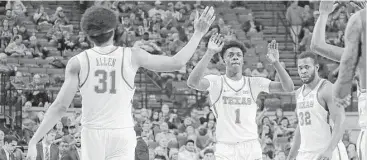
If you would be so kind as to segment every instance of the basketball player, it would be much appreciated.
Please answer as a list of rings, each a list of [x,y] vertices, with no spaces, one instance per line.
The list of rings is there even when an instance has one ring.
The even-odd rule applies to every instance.
[[[134,160],[134,154],[136,143],[136,138],[131,110],[132,110],[132,100],[135,89],[134,82],[134,78],[138,68],[143,67],[150,70],[162,72],[176,71],[185,66],[186,62],[190,59],[202,38],[208,30],[215,18],[213,7],[206,7],[201,16],[197,13],[195,22],[194,23],[195,31],[192,37],[185,47],[174,56],[170,57],[156,55],[152,55],[141,49],[137,48],[118,47],[113,45],[114,32],[118,22],[116,14],[111,10],[103,7],[93,6],[85,11],[81,20],[81,25],[82,31],[86,33],[90,41],[94,43],[94,47],[83,52],[71,58],[68,63],[65,70],[65,81],[57,97],[48,110],[41,124],[29,143],[28,158],[34,159],[36,155],[36,144],[56,123],[66,112],[78,89],[80,90],[82,97],[82,115],[81,122],[82,126],[81,137],[81,160]]]
[[[267,57],[280,76],[280,82],[273,82],[268,79],[260,77],[247,77],[242,75],[243,71],[244,57],[246,51],[242,43],[231,41],[224,45],[223,39],[218,35],[213,35],[208,44],[208,49],[203,57],[193,70],[188,79],[188,86],[197,90],[204,91],[209,91],[209,97],[212,103],[211,109],[217,118],[216,135],[216,150],[215,154],[216,160],[262,160],[262,151],[261,146],[258,140],[258,134],[256,120],[256,114],[258,107],[256,103],[257,96],[261,92],[272,92],[293,91],[294,85],[291,78],[279,62],[279,58],[278,45],[274,39],[268,46],[268,52]],[[219,52],[225,63],[226,67],[226,75],[203,75],[212,57]]]
[[[303,84],[296,92],[296,109],[298,117],[298,126],[295,132],[294,143],[289,154],[288,159],[289,160],[296,158],[298,160],[317,160],[320,155],[337,160],[346,160],[348,159],[345,147],[341,141],[340,141],[344,132],[344,125],[345,115],[344,108],[335,106],[330,92],[332,89],[332,83],[319,77],[318,72],[319,66],[316,54],[309,52],[304,52],[299,55],[297,62],[298,66],[298,73]],[[329,121],[329,114],[334,123],[332,131]]]
[[[345,107],[349,106],[348,103],[343,103],[348,100],[346,95],[350,95],[350,88],[354,74],[359,75],[358,90],[358,100],[359,120],[359,124],[361,128],[361,132],[357,141],[357,147],[359,158],[362,160],[367,160],[367,117],[366,94],[366,42],[366,16],[365,1],[352,1],[349,3],[355,7],[355,8],[360,10],[350,17],[345,33],[345,48],[330,45],[325,43],[325,31],[328,15],[333,12],[334,1],[322,1],[320,5],[320,16],[316,23],[311,44],[311,49],[320,55],[335,61],[340,62],[338,79],[334,85],[334,91],[336,105],[345,106]],[[356,69],[358,72],[354,73]],[[343,70],[341,70],[343,65]]]

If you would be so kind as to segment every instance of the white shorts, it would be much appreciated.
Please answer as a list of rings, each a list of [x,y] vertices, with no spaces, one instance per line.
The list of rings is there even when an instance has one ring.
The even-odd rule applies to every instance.
[[[262,160],[262,151],[261,146],[258,140],[250,140],[252,141],[243,142],[235,144],[227,144],[218,142],[215,146],[216,147],[215,152],[215,154],[216,160]]]
[[[360,133],[357,141],[357,153],[360,160],[367,160],[367,129],[363,129]]]
[[[333,158],[332,156],[331,160],[348,160],[348,157],[345,145],[341,142],[339,142],[338,145],[333,152]],[[299,152],[297,156],[296,160],[317,160],[318,156],[322,153],[318,152]]]
[[[136,134],[134,128],[118,129],[91,129],[83,127],[81,133],[81,154],[82,152],[81,160],[135,160],[135,149],[137,142],[136,138]]]

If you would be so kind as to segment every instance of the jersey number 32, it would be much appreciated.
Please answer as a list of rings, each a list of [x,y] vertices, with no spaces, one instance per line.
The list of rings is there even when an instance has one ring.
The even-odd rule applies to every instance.
[[[101,94],[108,92],[110,94],[116,94],[116,84],[115,80],[116,76],[115,71],[108,72],[104,70],[96,70],[94,76],[99,78],[99,84],[94,87],[95,92]]]

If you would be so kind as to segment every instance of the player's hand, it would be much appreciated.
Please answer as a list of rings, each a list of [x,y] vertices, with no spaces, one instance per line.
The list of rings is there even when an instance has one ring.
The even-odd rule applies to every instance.
[[[366,2],[364,1],[359,1],[351,0],[350,3],[356,10],[360,10],[365,8],[366,6]]]
[[[29,144],[27,153],[27,157],[26,160],[36,160],[37,154],[36,144]]]
[[[266,57],[270,63],[275,64],[273,63],[279,62],[279,58],[278,43],[277,44],[275,40],[272,40],[271,43],[268,44],[268,52],[266,56]]]
[[[200,36],[201,37],[205,35],[209,29],[209,28],[214,21],[216,17],[214,15],[214,9],[213,7],[209,7],[207,6],[204,10],[202,14],[200,16],[198,11],[196,11],[196,16],[194,21],[194,25],[195,33],[193,34],[196,34]]]
[[[331,160],[333,151],[327,150],[325,152],[318,156],[317,160]]]
[[[320,14],[326,14],[328,15],[334,11],[334,9],[339,5],[334,3],[336,1],[332,0],[322,0],[320,3],[319,10]]]
[[[213,54],[217,53],[221,51],[224,45],[224,38],[220,35],[222,34],[216,34],[212,35],[209,41],[208,46],[208,51]]]
[[[336,106],[339,107],[346,108],[350,106],[351,102],[351,96],[350,94],[344,98],[339,98],[335,96],[333,96],[333,100]]]

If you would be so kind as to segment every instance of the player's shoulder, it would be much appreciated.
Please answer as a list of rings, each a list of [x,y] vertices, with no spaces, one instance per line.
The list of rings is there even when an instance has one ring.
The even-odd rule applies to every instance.
[[[269,84],[267,83],[271,82],[271,80],[267,78],[261,77],[251,77],[245,76],[243,77],[247,77],[249,80],[252,86],[253,85],[260,85]]]
[[[219,79],[223,76],[221,75],[212,74],[208,74],[203,77],[209,80]]]
[[[330,94],[333,88],[332,89],[333,84],[328,80],[327,79],[323,79],[323,80],[320,85],[320,87],[319,87],[317,92],[318,92],[319,95],[325,96]]]

